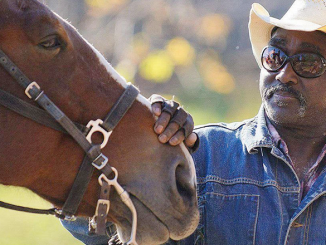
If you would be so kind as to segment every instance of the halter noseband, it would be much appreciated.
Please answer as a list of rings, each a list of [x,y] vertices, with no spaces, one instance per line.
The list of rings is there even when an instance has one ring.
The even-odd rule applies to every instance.
[[[1,49],[0,52],[0,63],[5,70],[25,89],[25,94],[31,99],[37,102],[44,110],[30,104],[0,89],[0,104],[18,113],[39,123],[70,135],[81,147],[86,153],[72,187],[66,200],[61,210],[55,208],[46,210],[23,207],[6,203],[0,201],[0,207],[32,213],[54,215],[60,219],[75,220],[75,214],[80,204],[95,168],[102,172],[99,178],[99,183],[101,186],[101,193],[97,205],[95,214],[90,222],[90,229],[94,231],[98,234],[105,234],[106,220],[110,205],[109,196],[110,190],[110,186],[114,186],[121,199],[131,211],[133,220],[130,240],[126,244],[137,245],[136,241],[137,215],[136,210],[128,194],[117,181],[118,175],[117,170],[108,164],[108,158],[101,153],[101,149],[107,144],[110,134],[132,105],[139,93],[138,89],[129,84],[104,120],[98,119],[95,121],[90,121],[86,127],[73,122],[48,98],[35,81],[31,82],[9,58]],[[99,132],[103,134],[104,140],[101,145],[92,144],[91,137],[94,132]],[[110,173],[114,173],[113,180],[108,177]]]

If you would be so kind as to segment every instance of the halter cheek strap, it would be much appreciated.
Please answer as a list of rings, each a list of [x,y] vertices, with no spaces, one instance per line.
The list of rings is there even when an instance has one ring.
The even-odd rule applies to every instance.
[[[25,94],[31,99],[37,102],[44,110],[37,108],[0,89],[0,104],[20,114],[44,125],[68,134],[75,140],[86,153],[70,192],[63,206],[62,210],[54,209],[45,210],[28,208],[0,202],[0,207],[3,207],[20,211],[43,214],[50,214],[62,219],[73,219],[83,197],[92,175],[95,168],[102,172],[99,179],[101,186],[101,193],[91,227],[93,227],[98,234],[105,234],[105,226],[107,215],[109,211],[109,200],[110,186],[113,185],[118,193],[122,200],[132,212],[133,219],[131,239],[126,244],[137,244],[135,239],[137,223],[137,216],[136,211],[128,193],[123,189],[117,181],[118,174],[117,170],[108,164],[108,158],[101,153],[101,148],[104,148],[112,131],[133,104],[140,92],[133,85],[129,84],[118,100],[114,105],[107,116],[103,121],[99,119],[90,122],[87,127],[73,122],[48,98],[35,81],[31,82],[9,58],[1,49],[0,52],[0,63],[3,67],[25,90]],[[100,145],[94,145],[91,140],[91,137],[94,132],[99,132],[103,134],[105,141]],[[108,179],[109,174],[114,172],[115,176],[112,180]]]

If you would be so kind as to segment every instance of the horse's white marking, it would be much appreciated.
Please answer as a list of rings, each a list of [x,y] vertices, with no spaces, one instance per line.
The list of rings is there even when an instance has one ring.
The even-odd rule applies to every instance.
[[[186,144],[182,143],[179,145],[184,153],[185,156],[188,162],[192,172],[192,177],[193,175],[195,179],[193,180],[188,180],[190,181],[194,181],[193,183],[197,182],[196,181],[196,174],[195,165],[192,157],[185,145]]]

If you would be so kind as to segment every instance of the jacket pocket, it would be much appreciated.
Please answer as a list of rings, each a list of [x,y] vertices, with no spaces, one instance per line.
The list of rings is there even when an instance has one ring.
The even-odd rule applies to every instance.
[[[214,193],[206,193],[202,201],[205,202],[200,205],[203,223],[205,228],[204,233],[205,240],[204,244],[211,245],[229,245],[246,245],[255,243],[255,235],[258,216],[259,200],[259,196],[257,195],[242,194],[226,195]]]

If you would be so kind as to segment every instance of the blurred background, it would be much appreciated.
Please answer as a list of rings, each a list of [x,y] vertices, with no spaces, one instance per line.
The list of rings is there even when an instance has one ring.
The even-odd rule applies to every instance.
[[[98,49],[119,73],[139,88],[144,96],[148,97],[154,93],[159,93],[170,99],[174,96],[194,118],[196,125],[207,123],[239,121],[255,116],[260,106],[260,97],[258,89],[259,69],[252,54],[247,28],[251,3],[256,2],[261,4],[275,17],[282,17],[293,1],[271,0],[40,0],[74,25],[83,36]],[[0,240],[1,245],[68,245],[82,244],[69,235],[56,218],[14,212],[0,208],[1,221],[0,226],[1,233]],[[17,188],[0,186],[0,200],[34,207],[49,208],[50,205],[28,191]]]

